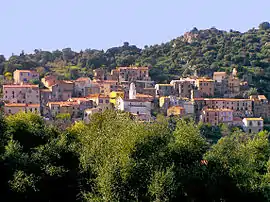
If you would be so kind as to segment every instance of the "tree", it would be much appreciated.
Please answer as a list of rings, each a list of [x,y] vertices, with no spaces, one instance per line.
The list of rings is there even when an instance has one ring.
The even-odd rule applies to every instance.
[[[236,132],[235,134],[223,138],[206,153],[205,158],[207,160],[208,164],[209,179],[213,179],[209,183],[209,190],[214,189],[211,193],[212,197],[218,199],[222,198],[227,201],[236,201],[234,200],[243,201],[263,201],[267,200],[265,193],[269,190],[263,183],[265,174],[267,173],[267,168],[270,152],[270,147],[268,139],[269,135],[265,132],[261,132],[257,135],[253,136],[241,133],[242,132]]]
[[[270,29],[270,23],[268,22],[263,22],[259,25],[259,29],[266,30]]]

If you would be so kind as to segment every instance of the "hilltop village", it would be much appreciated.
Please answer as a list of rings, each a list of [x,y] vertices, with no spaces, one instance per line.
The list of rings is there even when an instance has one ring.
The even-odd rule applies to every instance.
[[[73,121],[83,120],[85,123],[89,123],[93,114],[102,112],[106,110],[112,109],[124,111],[131,113],[136,120],[148,122],[154,120],[156,115],[160,113],[167,116],[192,117],[198,122],[208,123],[214,126],[223,123],[232,126],[238,126],[248,133],[256,132],[260,132],[263,128],[265,118],[270,117],[270,104],[265,96],[256,94],[248,96],[244,93],[249,87],[248,83],[239,79],[237,75],[237,71],[235,68],[231,73],[223,72],[214,72],[212,78],[193,76],[173,80],[168,84],[161,84],[153,82],[149,75],[149,67],[119,67],[107,73],[104,69],[94,69],[94,78],[82,77],[75,80],[58,80],[56,76],[50,75],[40,79],[39,74],[33,70],[17,70],[13,72],[13,82],[6,81],[3,87],[3,93],[4,113],[7,115],[15,114],[20,111],[31,112],[35,112],[43,116],[46,121],[54,120],[64,115]]]

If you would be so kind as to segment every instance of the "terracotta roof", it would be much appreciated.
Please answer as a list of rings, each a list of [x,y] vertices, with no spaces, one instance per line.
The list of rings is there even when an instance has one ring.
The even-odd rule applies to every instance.
[[[203,81],[208,82],[214,82],[214,80],[213,79],[203,78],[198,78],[197,81],[200,81],[205,82]]]
[[[153,99],[153,96],[144,94],[138,94],[137,92],[136,97],[139,98],[149,98]]]
[[[3,85],[4,88],[39,88],[39,86],[37,85],[23,84],[24,85],[17,84],[19,85],[13,84],[11,85]]]
[[[84,97],[73,97],[75,98],[70,98],[69,100],[74,102],[79,101],[89,101],[89,99]]]
[[[40,104],[33,104],[19,103],[7,103],[6,102],[5,107],[40,107]]]
[[[87,98],[99,98],[97,97],[104,98],[108,98],[110,97],[102,94],[91,94],[86,97]]]
[[[214,75],[226,75],[226,72],[214,72]]]
[[[89,81],[91,79],[88,77],[81,77],[79,78],[75,81],[80,81],[78,82],[83,81],[81,82],[85,81]]]
[[[67,106],[80,105],[76,102],[68,101],[63,101],[61,102],[49,102],[46,104],[50,105],[54,105]]]
[[[265,99],[266,100],[268,99],[264,96],[266,95],[258,95],[258,98],[261,100]]]

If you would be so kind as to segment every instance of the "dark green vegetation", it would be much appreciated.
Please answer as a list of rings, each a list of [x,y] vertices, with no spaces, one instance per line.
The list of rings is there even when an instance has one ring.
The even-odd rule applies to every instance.
[[[229,32],[217,30],[216,28],[204,30],[198,30],[194,28],[187,37],[182,36],[164,44],[148,46],[141,49],[126,43],[121,47],[115,47],[111,48],[106,51],[89,49],[79,52],[74,52],[71,48],[66,48],[61,51],[58,50],[51,52],[39,50],[35,50],[34,54],[24,54],[23,52],[18,56],[14,55],[7,60],[2,56],[0,56],[0,74],[4,74],[7,72],[12,72],[16,69],[27,69],[35,68],[43,75],[54,71],[61,78],[70,79],[74,79],[80,76],[92,76],[92,70],[101,67],[110,70],[118,66],[140,65],[153,67],[150,72],[153,79],[157,82],[166,82],[181,75],[193,74],[196,69],[199,75],[211,75],[213,71],[228,71],[237,66],[241,78],[242,76],[249,80],[251,85],[257,88],[262,93],[267,94],[270,90],[270,26],[268,21],[260,24],[258,29],[251,29],[244,33],[231,30]]]
[[[244,134],[238,131],[220,139],[214,146],[208,144],[204,137],[205,135],[210,136],[215,134],[206,134],[207,129],[202,126],[196,126],[192,120],[169,120],[159,116],[155,123],[141,123],[133,121],[129,114],[108,111],[103,114],[97,114],[93,116],[91,124],[77,123],[64,131],[60,131],[52,126],[47,126],[39,115],[22,113],[4,118],[0,117],[0,193],[1,201],[40,201],[139,201],[147,202],[176,201],[227,201],[270,201],[269,191],[270,175],[270,153],[269,134],[264,132],[254,135]]]

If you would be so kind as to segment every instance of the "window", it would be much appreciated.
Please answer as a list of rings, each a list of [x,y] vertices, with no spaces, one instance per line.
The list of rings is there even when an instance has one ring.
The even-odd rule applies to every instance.
[[[249,125],[250,126],[252,126],[252,122],[250,120]]]
[[[8,112],[11,113],[11,109],[9,109]]]
[[[249,133],[253,132],[251,131],[253,130],[249,129]]]
[[[106,100],[107,105],[109,102],[109,100]]]

